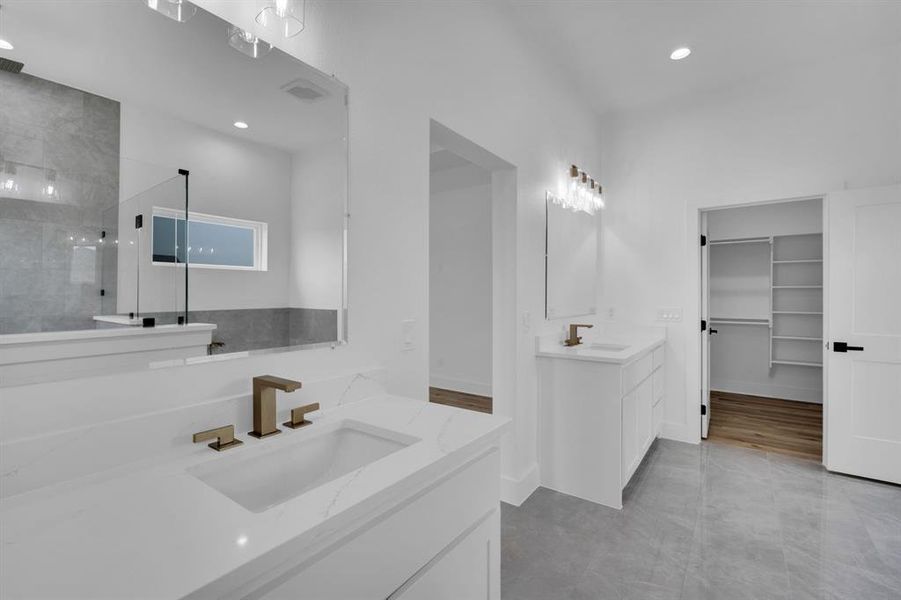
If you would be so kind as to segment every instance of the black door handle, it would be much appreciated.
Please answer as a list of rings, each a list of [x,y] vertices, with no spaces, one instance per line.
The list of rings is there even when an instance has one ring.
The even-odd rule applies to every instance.
[[[714,335],[718,333],[718,330],[716,329],[711,328],[710,330],[709,328],[709,333],[710,335]]]
[[[832,346],[834,352],[842,352],[842,353],[850,351],[863,351],[865,347],[859,346],[849,346],[847,342],[833,342]]]

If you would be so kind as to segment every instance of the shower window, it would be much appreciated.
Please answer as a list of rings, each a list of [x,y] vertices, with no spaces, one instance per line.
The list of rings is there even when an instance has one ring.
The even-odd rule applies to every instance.
[[[163,208],[154,207],[152,223],[152,260],[154,265],[173,266],[189,263],[191,267],[200,268],[262,271],[267,271],[267,223],[190,212],[186,223],[183,213]]]

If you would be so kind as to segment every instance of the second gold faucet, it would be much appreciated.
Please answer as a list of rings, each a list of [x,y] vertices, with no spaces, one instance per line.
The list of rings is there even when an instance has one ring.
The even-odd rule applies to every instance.
[[[276,424],[276,391],[280,390],[290,393],[302,387],[301,382],[270,375],[253,377],[253,430],[247,434],[257,438],[262,438],[281,433]]]

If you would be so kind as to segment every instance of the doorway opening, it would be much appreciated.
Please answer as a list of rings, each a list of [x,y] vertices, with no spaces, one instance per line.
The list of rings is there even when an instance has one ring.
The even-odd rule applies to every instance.
[[[515,167],[437,122],[432,121],[430,131],[429,268],[429,401],[484,413],[498,412],[500,397],[511,399],[516,366],[509,354],[501,351],[515,343],[515,206]]]
[[[702,437],[708,440],[822,461],[824,381],[824,275],[823,202],[821,197],[801,200],[706,210],[701,212],[702,250],[701,254],[702,356]]]

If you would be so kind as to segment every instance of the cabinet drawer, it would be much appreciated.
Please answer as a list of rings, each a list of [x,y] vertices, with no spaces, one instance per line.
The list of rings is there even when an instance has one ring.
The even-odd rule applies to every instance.
[[[656,369],[664,364],[664,357],[665,353],[663,344],[652,352],[653,362],[652,369]]]
[[[627,393],[633,389],[646,378],[651,374],[653,357],[650,353],[625,366],[623,373],[623,387],[622,392]]]
[[[665,383],[664,368],[658,368],[653,374],[653,401],[655,405],[663,398],[665,389]]]

